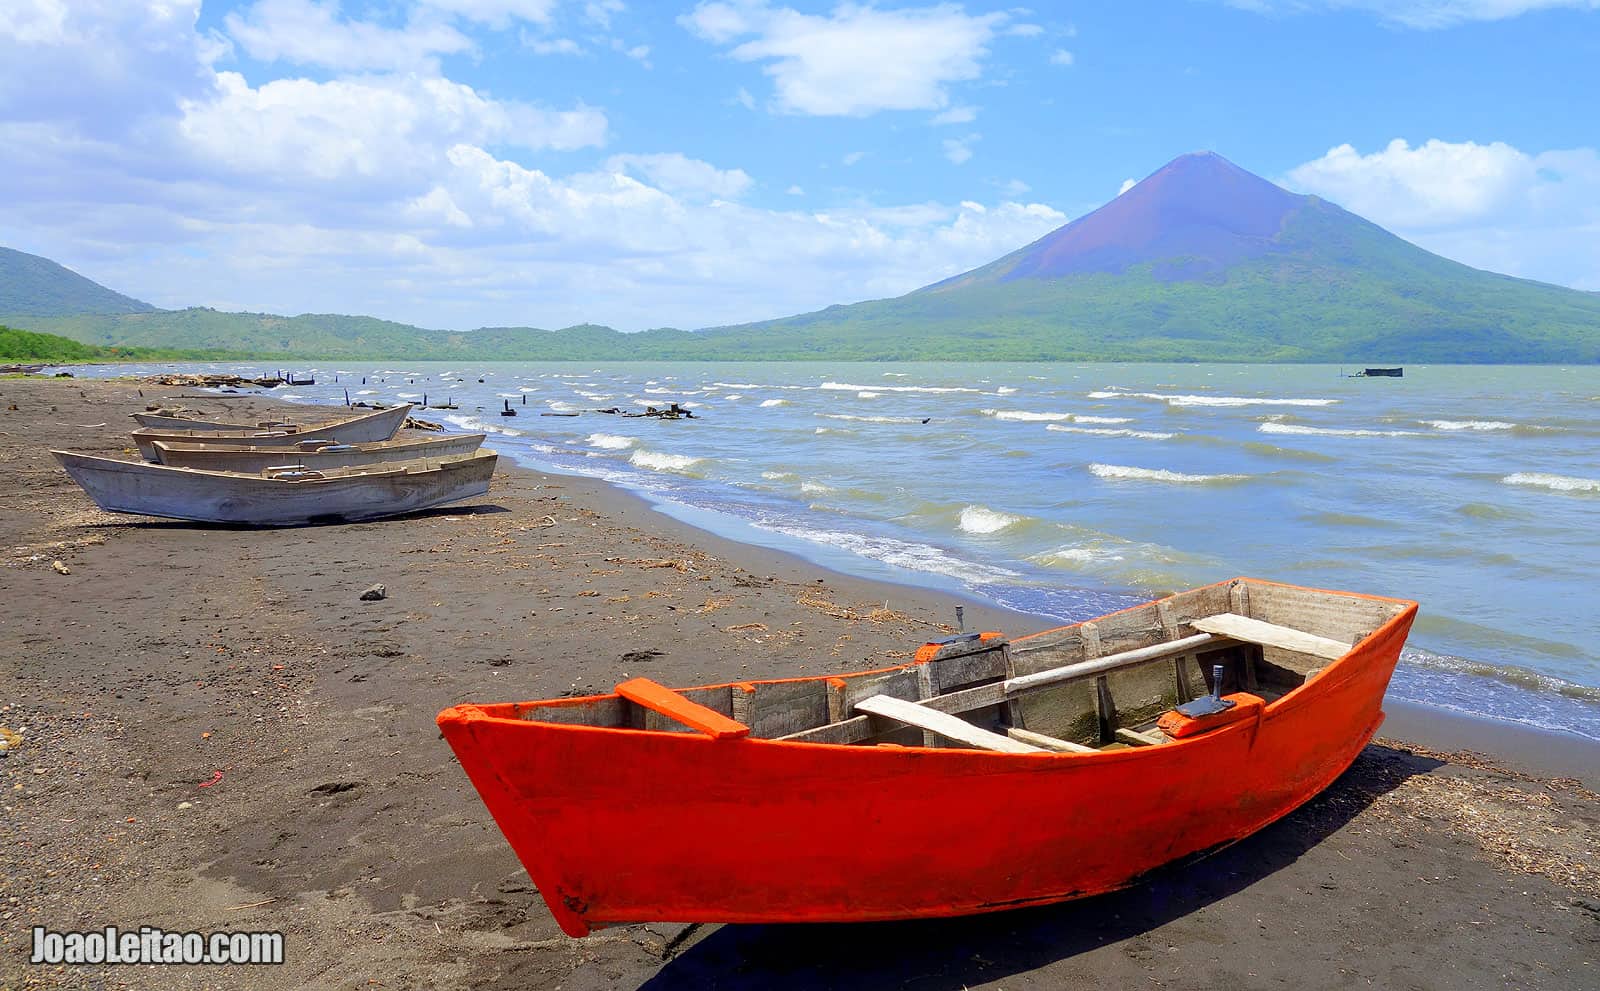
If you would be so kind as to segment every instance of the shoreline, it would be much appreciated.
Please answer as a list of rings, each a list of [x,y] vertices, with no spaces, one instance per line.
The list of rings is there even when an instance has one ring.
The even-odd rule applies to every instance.
[[[17,689],[0,703],[0,724],[22,739],[0,758],[8,830],[0,850],[0,987],[429,987],[445,989],[771,987],[1086,988],[1328,985],[1503,987],[1512,960],[1518,987],[1559,991],[1593,982],[1592,929],[1600,917],[1600,795],[1535,765],[1497,733],[1467,735],[1491,760],[1443,752],[1418,732],[1368,746],[1340,779],[1301,809],[1203,862],[1162,872],[1129,891],[1057,906],[930,922],[839,926],[643,925],[618,927],[578,941],[563,936],[432,722],[447,705],[599,693],[636,674],[676,686],[855,670],[905,660],[920,642],[948,635],[956,596],[835,574],[797,557],[708,534],[608,482],[507,465],[481,500],[386,521],[290,529],[206,526],[100,513],[51,461],[49,446],[129,456],[125,414],[161,397],[128,381],[0,381],[0,676]],[[26,963],[32,925],[60,931],[150,925],[173,931],[279,930],[288,949],[283,966],[222,968],[40,967]],[[1050,624],[969,604],[968,625],[1018,635]],[[251,396],[189,403],[240,420],[289,405]],[[386,600],[359,600],[374,581],[387,585]],[[994,819],[1026,813],[1026,793]],[[947,842],[935,825],[913,842]]]
[[[968,630],[999,630],[1013,637],[1061,626],[1059,619],[1011,610],[981,597],[938,585],[922,587],[888,578],[855,575],[808,558],[799,552],[738,539],[695,524],[667,509],[649,494],[594,476],[525,464],[504,452],[496,474],[525,473],[531,485],[544,485],[555,479],[578,491],[602,514],[625,523],[664,532],[751,570],[774,574],[786,580],[825,582],[861,601],[882,601],[886,608],[903,605],[927,615],[941,616],[954,628],[956,606],[964,607]],[[1489,755],[1521,771],[1575,778],[1600,788],[1600,743],[1581,736],[1491,716],[1477,716],[1410,700],[1385,698],[1386,719],[1377,736],[1438,751]],[[276,409],[345,410],[343,405],[276,398],[270,392],[215,395],[217,400],[231,402],[246,400]],[[686,515],[716,512],[673,505]],[[496,435],[490,432],[483,446],[493,448]],[[749,526],[736,518],[726,517],[733,523]]]

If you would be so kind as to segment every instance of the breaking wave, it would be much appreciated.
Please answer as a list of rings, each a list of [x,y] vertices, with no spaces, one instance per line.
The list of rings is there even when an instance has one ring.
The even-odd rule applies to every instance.
[[[1358,428],[1321,428],[1281,422],[1265,422],[1257,428],[1259,432],[1270,434],[1307,436],[1378,437],[1423,436],[1416,431],[1390,430],[1377,430]]]
[[[912,386],[897,386],[885,385],[865,386],[845,383],[825,382],[819,387],[823,390],[836,391],[887,391],[911,393],[976,393],[981,391],[975,388],[959,387]]]
[[[634,451],[629,459],[630,463],[638,467],[656,471],[683,473],[690,473],[691,469],[703,462],[704,458],[639,449]]]
[[[1101,436],[1120,437],[1155,440],[1168,440],[1174,438],[1175,433],[1144,431],[1121,428],[1097,428],[1070,426],[1055,423],[1051,423],[1045,428],[1052,431]]]
[[[588,436],[587,443],[597,448],[609,450],[619,450],[628,448],[638,443],[638,438],[602,433],[595,433]]]
[[[1250,476],[1242,474],[1198,474],[1184,473],[1167,470],[1092,463],[1088,470],[1098,477],[1117,480],[1153,481],[1188,484],[1226,484],[1248,480]]]
[[[959,512],[958,527],[963,531],[974,534],[990,534],[998,532],[1022,521],[1022,517],[990,509],[981,505],[974,504],[966,506]]]
[[[1088,397],[1096,399],[1127,398],[1141,398],[1161,401],[1176,407],[1234,407],[1257,406],[1330,406],[1339,403],[1339,399],[1315,398],[1282,398],[1211,396],[1148,392],[1136,392],[1116,390],[1099,390],[1088,393]]]
[[[1600,480],[1535,472],[1517,472],[1500,479],[1505,484],[1540,487],[1565,492],[1600,493]]]

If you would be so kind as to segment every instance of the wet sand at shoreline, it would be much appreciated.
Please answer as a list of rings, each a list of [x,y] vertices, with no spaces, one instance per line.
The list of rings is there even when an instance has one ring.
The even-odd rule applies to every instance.
[[[0,636],[0,724],[24,737],[0,762],[5,795],[0,856],[0,987],[664,988],[741,987],[1219,987],[1582,988],[1600,984],[1600,798],[1572,778],[1594,748],[1542,741],[1565,765],[1541,771],[1540,747],[1498,747],[1490,730],[1477,748],[1507,759],[1454,756],[1388,742],[1372,746],[1330,790],[1281,822],[1217,856],[1119,894],[1056,907],[937,922],[841,926],[627,926],[578,941],[562,936],[432,724],[446,705],[602,691],[635,674],[678,685],[856,669],[904,659],[924,640],[948,635],[954,598],[836,575],[790,557],[703,534],[600,482],[501,466],[488,497],[403,519],[291,530],[227,529],[101,513],[54,464],[49,446],[112,454],[129,448],[127,413],[182,390],[123,383],[0,379]],[[288,960],[281,968],[50,968],[27,964],[29,926],[67,930],[155,925],[171,930],[284,930]],[[251,421],[269,398],[175,400],[199,412]],[[968,626],[1028,633],[1040,623],[969,604]],[[1004,810],[997,810],[996,837],[926,837],[928,843],[1004,841]],[[1408,738],[1435,743],[1425,714],[1408,714]],[[385,601],[358,601],[373,582],[388,586]]]

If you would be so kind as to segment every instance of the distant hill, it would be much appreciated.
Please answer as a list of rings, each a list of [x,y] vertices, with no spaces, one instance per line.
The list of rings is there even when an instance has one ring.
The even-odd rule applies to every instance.
[[[834,307],[783,319],[690,332],[664,329],[628,334],[592,325],[550,331],[516,327],[450,333],[357,316],[229,313],[200,308],[159,312],[56,267],[57,285],[62,274],[141,310],[66,309],[23,317],[4,302],[19,295],[0,266],[0,320],[96,345],[198,348],[238,357],[484,360],[961,360],[1600,363],[1600,295],[1482,271],[1436,256],[1320,198],[1293,194],[1209,152],[1178,157],[1108,204],[995,261],[899,297]]]
[[[149,304],[110,290],[44,257],[0,247],[0,314],[27,316],[67,316],[91,314],[123,314],[151,312],[157,309]]]
[[[98,347],[55,335],[20,330],[0,325],[0,363],[39,364],[54,364],[194,357],[204,357],[170,349],[134,349]]]

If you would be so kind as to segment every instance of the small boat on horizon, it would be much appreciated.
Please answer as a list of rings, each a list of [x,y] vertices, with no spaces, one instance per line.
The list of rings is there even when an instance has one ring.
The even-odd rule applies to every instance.
[[[158,462],[158,455],[153,446],[155,442],[242,445],[288,447],[306,440],[326,440],[350,444],[369,443],[393,440],[403,427],[413,407],[406,404],[316,425],[272,424],[254,427],[231,423],[134,414],[141,427],[132,431],[132,436],[146,461]]]
[[[289,526],[366,520],[418,511],[486,493],[498,458],[493,450],[479,450],[474,453],[450,457],[316,469],[286,465],[251,474],[159,465],[60,451],[51,451],[67,472],[102,510],[201,522],[272,526]]]
[[[910,664],[844,674],[671,689],[638,677],[601,696],[451,707],[436,718],[444,736],[562,929],[572,937],[631,922],[849,922],[966,915],[1069,900],[1129,887],[1156,868],[1209,855],[1283,817],[1326,788],[1352,763],[1383,721],[1382,698],[1417,611],[1415,602],[1239,578],[1013,641],[995,633],[969,634],[922,646]]]
[[[453,434],[434,437],[408,438],[357,444],[350,444],[332,440],[302,439],[289,446],[199,442],[151,441],[157,463],[170,466],[195,468],[204,470],[255,473],[274,467],[289,465],[308,468],[344,467],[379,463],[440,458],[474,453],[486,439],[486,434]]]

